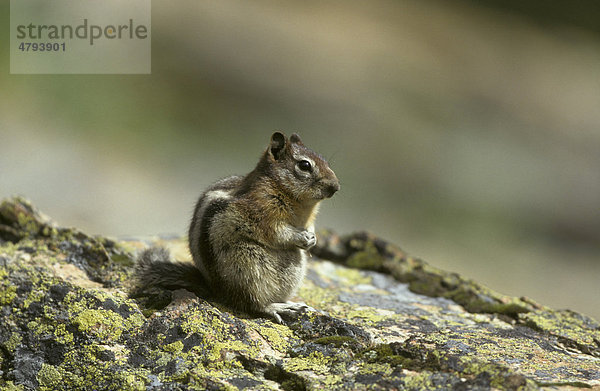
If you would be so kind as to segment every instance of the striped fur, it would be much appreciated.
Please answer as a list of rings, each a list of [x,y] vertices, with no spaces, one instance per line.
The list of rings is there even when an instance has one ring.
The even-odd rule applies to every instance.
[[[323,158],[303,145],[299,137],[294,134],[288,140],[283,134],[276,132],[254,170],[245,176],[232,176],[216,182],[203,193],[197,202],[189,229],[189,246],[200,280],[196,279],[209,295],[235,308],[250,312],[269,314],[281,321],[279,314],[297,311],[304,305],[288,302],[295,294],[305,275],[307,252],[316,242],[314,231],[314,222],[320,201],[333,195],[339,188],[339,181]],[[146,275],[142,283],[160,284],[161,279]],[[171,274],[168,286],[176,285],[177,274],[171,269]],[[152,263],[142,260],[146,271]],[[187,281],[182,275],[181,281]]]

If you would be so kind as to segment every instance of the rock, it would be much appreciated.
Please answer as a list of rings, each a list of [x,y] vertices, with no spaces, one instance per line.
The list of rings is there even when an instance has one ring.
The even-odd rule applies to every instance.
[[[0,388],[10,390],[182,390],[205,389],[414,389],[502,389],[515,390],[600,388],[600,325],[594,320],[574,312],[553,310],[525,298],[505,297],[457,274],[441,271],[364,232],[342,237],[330,232],[322,232],[298,298],[316,309],[280,325],[264,318],[254,318],[199,298],[186,290],[145,292],[132,298],[131,274],[136,250],[147,244],[133,241],[122,242],[87,235],[77,230],[58,227],[21,197],[4,201],[0,207]],[[172,247],[179,261],[188,257],[183,240],[170,240],[162,243]]]

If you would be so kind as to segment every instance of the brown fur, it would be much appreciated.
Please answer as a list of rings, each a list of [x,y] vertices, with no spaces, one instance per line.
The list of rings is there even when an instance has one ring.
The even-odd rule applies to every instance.
[[[189,243],[194,262],[207,286],[205,288],[214,297],[236,308],[253,312],[266,313],[281,321],[280,315],[301,309],[304,305],[288,302],[301,283],[304,276],[307,251],[316,243],[313,224],[321,201],[332,196],[339,188],[338,179],[322,157],[304,146],[298,135],[294,134],[288,139],[282,133],[276,132],[254,170],[243,177],[229,177],[217,182],[203,193],[196,206],[189,232]],[[146,261],[144,265],[145,277],[139,280],[159,285],[160,278],[151,275],[151,263]],[[168,280],[171,287],[175,277],[171,276]],[[182,282],[191,280],[181,277]]]

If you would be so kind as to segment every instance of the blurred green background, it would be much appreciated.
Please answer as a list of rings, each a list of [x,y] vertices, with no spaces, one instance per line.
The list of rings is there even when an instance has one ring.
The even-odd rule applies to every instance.
[[[22,193],[62,225],[77,226],[91,233],[120,237],[160,234],[185,234],[195,200],[204,188],[219,177],[251,170],[275,129],[300,132],[306,144],[326,156],[341,180],[343,190],[324,204],[318,226],[345,232],[368,229],[438,267],[462,273],[506,294],[529,297],[551,306],[578,310],[600,319],[600,2],[594,1],[344,1],[244,1],[152,0],[152,75],[9,75],[9,0],[0,2],[2,53],[0,75],[0,198]]]

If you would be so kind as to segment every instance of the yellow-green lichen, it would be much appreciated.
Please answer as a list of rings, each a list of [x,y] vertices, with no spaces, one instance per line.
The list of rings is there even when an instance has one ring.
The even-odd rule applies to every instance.
[[[68,351],[65,355],[62,364],[56,368],[62,376],[64,384],[68,384],[73,389],[97,389],[99,384],[109,385],[111,389],[145,390],[145,383],[142,379],[147,376],[147,372],[134,369],[114,370],[114,361],[102,361],[97,358],[101,349],[98,345],[89,345],[81,346],[76,350]]]
[[[406,373],[402,379],[404,383],[406,389],[413,390],[429,390],[434,389],[432,379],[432,373],[427,371],[421,372],[412,372]]]
[[[18,224],[20,229],[30,235],[36,235],[40,230],[42,224],[35,219],[34,216],[18,211],[16,215]]]
[[[184,314],[184,319],[181,325],[182,330],[186,333],[190,334],[195,333],[204,334],[208,332],[219,334],[226,332],[227,328],[227,325],[219,319],[220,312],[217,308],[212,308],[204,312],[196,309],[193,310]]]
[[[355,253],[349,257],[346,261],[346,265],[350,267],[367,270],[372,270],[379,271],[383,265],[385,260],[379,253],[373,243],[367,242],[366,241],[364,250]]]
[[[490,380],[490,386],[495,389],[504,390],[510,390],[514,389],[523,390],[538,390],[537,384],[531,379],[529,379],[519,372],[512,372],[507,366],[491,362],[484,361],[479,357],[475,357],[464,355],[457,358],[461,369],[461,375],[468,377],[476,377],[485,373]],[[441,362],[445,361],[445,358],[440,358]]]
[[[44,297],[46,293],[41,289],[33,289],[28,295],[26,299],[24,300],[23,305],[22,307],[25,309],[29,308],[30,304],[34,302],[38,302]]]
[[[143,378],[142,378],[135,374],[127,374],[123,376],[123,381],[124,385],[123,389],[126,390],[138,391],[142,391],[146,390],[145,382],[144,382]]]
[[[241,367],[241,364],[236,360],[232,361],[228,360],[228,356],[227,353],[235,352],[236,354],[241,353],[247,356],[251,356],[256,357],[257,353],[256,347],[247,344],[241,341],[231,340],[225,342],[221,341],[216,341],[211,344],[211,348],[207,356],[208,359],[213,362],[219,367],[223,366],[234,366]]]
[[[359,307],[349,311],[346,315],[348,319],[352,320],[356,320],[356,318],[360,318],[363,323],[371,325],[375,324],[389,318],[389,316],[383,315],[378,313],[377,309],[368,307]]]
[[[57,324],[54,328],[53,333],[56,339],[56,341],[65,344],[71,344],[73,341],[73,334],[67,330],[67,325],[65,324]]]
[[[54,227],[48,226],[44,226],[41,232],[42,234],[43,235],[47,237],[54,237],[58,235],[58,230]]]
[[[130,267],[134,266],[135,262],[133,259],[130,255],[122,254],[116,254],[111,256],[111,261],[115,263],[123,266]]]
[[[371,284],[372,278],[368,276],[364,276],[359,270],[347,268],[338,268],[335,270],[335,274],[342,279],[344,284],[347,285],[352,286],[364,284]]]
[[[391,374],[392,370],[391,366],[386,363],[363,363],[358,371],[359,374],[368,375],[378,374],[383,376],[387,376]]]
[[[60,389],[63,384],[63,376],[60,370],[55,367],[55,366],[43,363],[41,369],[38,371],[37,378],[41,390],[53,390]]]
[[[282,353],[286,353],[290,346],[290,340],[297,339],[292,331],[286,326],[277,324],[270,322],[263,324],[259,324],[255,321],[251,320],[245,322],[248,327],[254,330],[269,343],[272,348]]]
[[[240,354],[255,358],[260,354],[259,342],[250,340],[246,341],[235,340],[231,338],[232,326],[221,319],[219,310],[215,308],[208,308],[204,310],[195,309],[184,314],[184,319],[181,325],[182,330],[188,334],[198,334],[202,339],[202,352],[198,351],[198,354],[202,354],[205,361],[214,369],[233,368],[241,368],[240,361],[232,359]],[[190,352],[196,352],[198,348],[194,347]]]
[[[386,363],[393,367],[397,366],[401,366],[405,368],[413,369],[417,363],[412,359],[399,355],[394,353],[390,345],[388,344],[381,344],[374,347],[363,352],[363,357],[367,362],[371,362]]]
[[[372,283],[366,273],[329,264],[324,267],[311,266],[318,279],[306,282],[300,291],[305,301],[332,316],[310,312],[289,323],[292,329],[260,319],[243,319],[200,301],[191,300],[188,308],[183,300],[177,300],[147,322],[138,310],[139,306],[124,296],[133,257],[110,240],[89,237],[74,230],[54,229],[34,218],[41,231],[33,235],[17,232],[25,236],[17,245],[3,242],[0,252],[11,260],[0,271],[0,304],[5,305],[5,318],[12,331],[3,338],[0,366],[12,370],[6,353],[30,348],[45,360],[36,376],[42,390],[57,389],[64,385],[77,389],[134,389],[182,387],[192,389],[218,388],[233,389],[240,383],[252,389],[275,388],[290,389],[377,388],[375,381],[380,378],[390,380],[384,386],[413,389],[449,388],[464,380],[466,386],[506,389],[528,388],[533,382],[524,378],[552,378],[553,382],[538,384],[588,386],[577,380],[584,376],[588,379],[597,373],[593,341],[599,340],[597,325],[586,318],[531,305],[528,301],[503,296],[458,275],[437,270],[420,261],[397,254],[393,248],[382,251],[382,243],[360,238],[343,243],[353,255],[346,259],[349,266],[382,271],[411,284],[411,290],[452,299],[471,312],[489,312],[507,314],[519,325],[491,315],[475,317],[454,305],[436,306],[434,299],[415,303],[415,312],[400,306],[395,310],[377,309],[379,303],[354,290],[355,285]],[[75,287],[68,268],[57,270],[56,266],[74,261],[86,270],[81,275],[104,284],[103,291]],[[14,220],[27,226],[31,213],[24,209],[24,216],[14,215]],[[0,379],[0,389],[23,389]],[[279,367],[279,373],[269,378],[263,368]],[[363,332],[372,335],[378,346],[364,341]],[[361,295],[361,300],[339,300],[354,295]],[[349,335],[345,331],[355,331],[356,338],[331,334]],[[369,290],[374,296],[387,293],[377,290]],[[36,230],[34,224],[24,230]]]
[[[339,303],[338,295],[330,289],[326,289],[319,287],[309,280],[305,280],[305,281],[299,290],[299,296],[303,298],[305,302],[309,305],[319,309],[325,309]]]
[[[126,328],[126,325],[121,317],[112,311],[100,309],[86,309],[77,315],[73,320],[78,327],[80,331],[93,335],[103,340],[109,339],[112,340],[118,340],[123,332]]]
[[[97,290],[98,291],[94,291],[94,298],[82,297],[79,290],[77,289],[68,292],[63,301],[63,303],[67,308],[70,317],[79,330],[102,340],[116,340],[120,338],[123,332],[132,333],[144,324],[145,320],[144,316],[138,312],[131,313],[128,317],[124,317],[111,310],[89,308],[96,306],[98,301],[110,301],[117,302],[121,301],[119,298],[108,293]]]
[[[542,311],[538,311],[519,315],[520,320],[532,328],[545,331],[557,336],[564,337],[584,345],[598,346],[596,341],[600,341],[600,326],[596,325],[586,327],[582,316],[570,311],[554,311],[546,308]],[[600,356],[600,348],[597,348],[597,355]],[[590,330],[593,326],[597,330]]]
[[[329,375],[331,376],[327,376],[319,383],[326,387],[326,389],[329,389],[339,385],[344,376],[341,375]]]
[[[207,366],[200,363],[195,363],[190,366],[189,372],[186,373],[186,378],[179,381],[185,383],[190,389],[205,390],[206,388],[206,381],[209,379],[211,383],[215,383],[219,385],[218,389],[226,389],[237,390],[238,388],[231,385],[230,380],[233,379],[242,378],[255,381],[258,385],[264,380],[248,372],[241,366],[220,367],[218,366]],[[272,389],[259,386],[251,389]]]
[[[16,385],[11,381],[7,381],[6,383],[2,383],[0,380],[0,386],[2,387],[2,391],[21,391],[25,390],[24,386],[20,384]]]
[[[18,248],[17,244],[10,242],[4,242],[0,247],[1,252],[6,258],[6,256],[13,257],[19,251]],[[3,271],[8,275],[4,268],[0,268],[0,271]]]
[[[69,344],[73,342],[73,337],[72,333],[67,330],[67,325],[60,323],[53,323],[53,320],[49,318],[38,318],[37,320],[31,321],[27,324],[28,329],[37,335],[49,335],[53,336],[56,341],[63,344]]]
[[[465,307],[469,312],[482,313],[489,313],[502,314],[510,316],[515,316],[520,313],[524,313],[530,311],[526,304],[519,299],[501,295],[489,289],[478,286],[474,283],[470,286],[465,282],[457,288],[442,295],[449,298]]]
[[[7,285],[9,286],[1,286],[0,289],[0,305],[7,306],[11,305],[16,296],[17,287],[16,287],[12,285]],[[1,284],[4,285],[6,284]]]
[[[310,355],[302,357],[294,357],[288,360],[284,365],[284,369],[292,372],[303,371],[311,371],[316,374],[323,375],[329,373],[332,360],[331,358],[325,356],[320,352],[316,351],[310,353]]]
[[[156,366],[166,366],[172,359],[172,355],[166,354],[165,355],[161,355],[156,358],[155,359]]]
[[[22,344],[22,337],[19,333],[15,332],[13,332],[9,338],[4,344],[4,345],[9,352],[14,352],[18,345]]]
[[[182,351],[184,346],[182,341],[180,340],[179,340],[172,343],[168,344],[163,347],[164,350],[173,353],[178,353]]]

